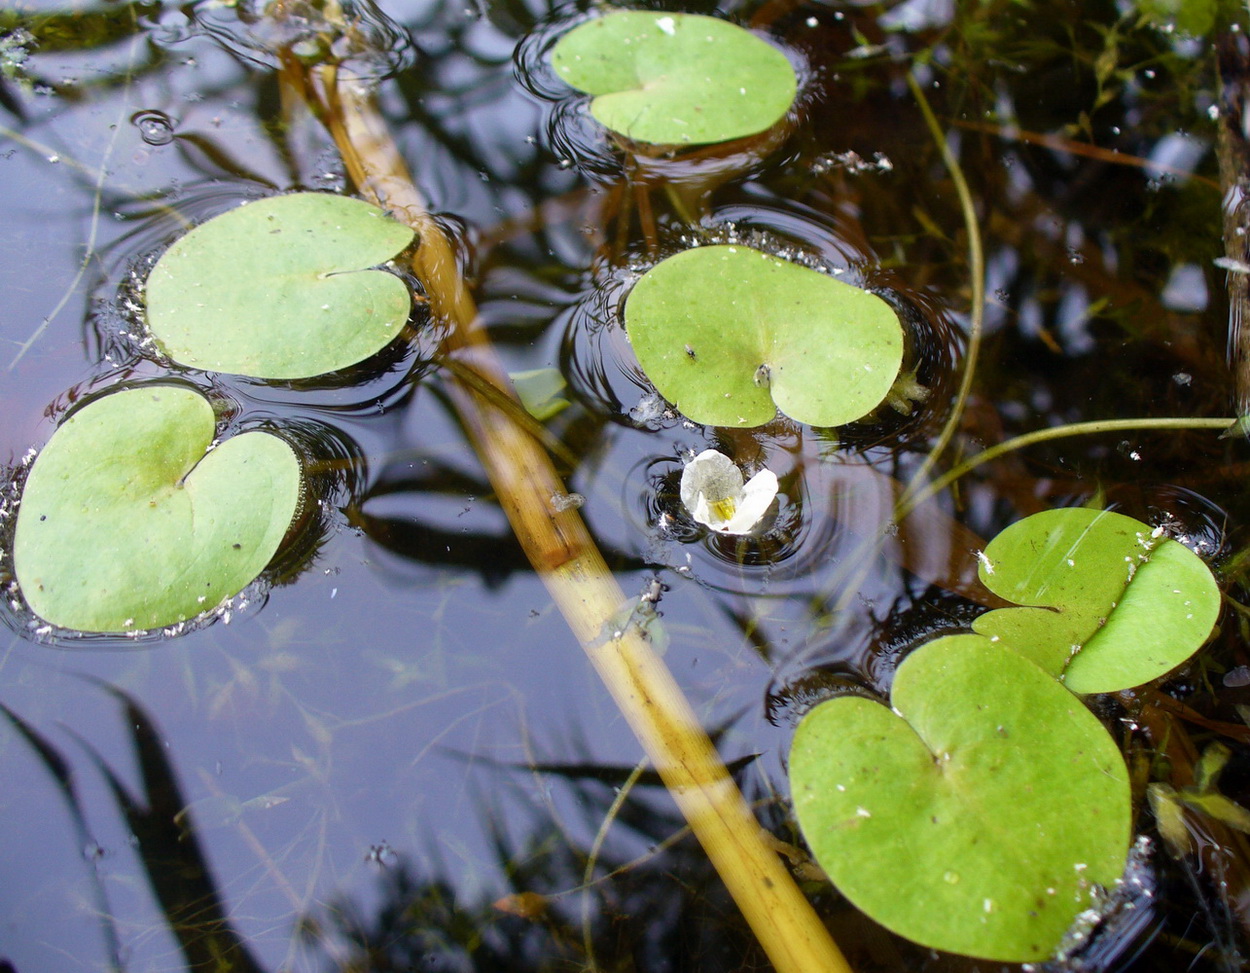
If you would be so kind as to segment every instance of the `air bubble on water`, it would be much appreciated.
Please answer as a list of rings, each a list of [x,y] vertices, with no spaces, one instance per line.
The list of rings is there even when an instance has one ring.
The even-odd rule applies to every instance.
[[[162,146],[170,144],[174,138],[174,123],[165,113],[154,110],[143,110],[131,115],[130,122],[138,128],[140,136],[145,143],[154,146]]]

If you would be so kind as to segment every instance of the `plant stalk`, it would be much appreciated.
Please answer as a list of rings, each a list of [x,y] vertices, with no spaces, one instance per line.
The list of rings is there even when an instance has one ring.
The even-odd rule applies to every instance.
[[[613,623],[630,601],[617,583],[578,512],[553,502],[567,493],[549,458],[536,441],[500,410],[497,398],[457,379],[458,369],[451,369],[447,386],[504,510],[528,558],[614,698],[776,969],[782,973],[849,973],[850,968],[776,853],[765,844],[762,830],[673,677],[638,624]],[[513,398],[510,383],[487,337],[447,236],[429,213],[366,87],[342,68],[314,68],[307,91],[341,151],[349,174],[361,193],[419,233],[419,243],[411,264],[424,287],[435,319],[448,329],[443,354],[496,386],[500,393]]]
[[[923,489],[923,481],[952,440],[960,424],[972,386],[982,343],[985,302],[985,278],[984,251],[975,208],[968,184],[959,165],[913,71],[908,71],[907,82],[955,186],[968,239],[969,281],[971,293],[968,334],[960,385],[953,405],[936,442],[909,482],[899,503],[901,509],[916,494]],[[896,510],[895,521],[902,515]]]
[[[1035,431],[1011,438],[984,450],[965,460],[922,488],[905,496],[900,500],[895,512],[897,518],[905,517],[926,500],[940,492],[975,468],[1002,455],[1038,443],[1076,436],[1115,432],[1163,429],[1178,430],[1228,430],[1238,421],[1233,418],[1176,418],[1167,417],[1112,420],[1098,420],[1064,425]]]

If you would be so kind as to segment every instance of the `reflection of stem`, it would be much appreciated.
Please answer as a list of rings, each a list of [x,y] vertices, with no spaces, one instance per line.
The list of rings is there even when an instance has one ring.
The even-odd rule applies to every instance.
[[[1074,436],[1099,433],[1156,429],[1201,429],[1226,430],[1238,420],[1231,418],[1142,418],[1134,419],[1092,421],[1065,425],[1036,431],[1018,436],[988,448],[959,464],[937,479],[917,490],[910,491],[899,500],[895,514],[896,519],[904,517],[927,499],[938,493],[975,468],[1009,452],[1038,443]]]
[[[968,185],[922,90],[913,73],[907,72],[908,83],[955,186],[967,233],[971,297],[968,334],[963,374],[955,402],[936,443],[915,474],[900,500],[900,504],[907,503],[950,442],[959,426],[974,376],[982,337],[985,300],[984,287],[984,254],[975,210]]]
[[[451,380],[448,390],[517,536],[533,566],[591,660],[779,973],[849,973],[848,965],[776,854],[761,839],[761,829],[671,674],[637,624],[617,630],[611,620],[628,601],[575,509],[556,510],[552,500],[566,492],[545,451],[488,398],[472,387]],[[411,264],[427,293],[435,320],[449,329],[443,352],[508,394],[509,381],[485,333],[449,241],[426,208],[391,137],[363,86],[344,69],[318,68],[313,77],[329,129],[358,190],[418,232],[419,244]]]

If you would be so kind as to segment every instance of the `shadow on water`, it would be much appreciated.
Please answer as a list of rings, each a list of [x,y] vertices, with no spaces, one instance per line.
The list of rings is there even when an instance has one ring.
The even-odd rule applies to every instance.
[[[1189,431],[1066,438],[1001,456],[894,526],[878,559],[863,557],[948,416],[967,350],[969,287],[965,230],[954,190],[904,80],[914,65],[971,184],[986,248],[985,342],[955,446],[960,457],[1028,431],[1094,418],[1227,415],[1239,390],[1228,365],[1215,65],[1210,43],[1149,25],[1134,5],[1072,0],[969,4],[736,2],[693,5],[765,31],[801,69],[803,94],[777,140],[736,146],[729,165],[702,157],[635,159],[601,133],[540,62],[543,49],[589,5],[404,0],[348,7],[373,56],[352,63],[378,82],[383,108],[431,206],[452,234],[486,326],[512,372],[559,367],[569,405],[546,423],[594,535],[631,598],[655,591],[670,667],[857,971],[999,969],[913,947],[863,918],[812,869],[787,810],[784,755],[796,721],[812,703],[845,692],[885,697],[898,664],[925,637],[963,630],[996,599],[976,581],[976,552],[1008,523],[1047,507],[1094,502],[1164,527],[1220,570],[1229,606],[1211,645],[1167,681],[1094,704],[1126,752],[1147,837],[1132,901],[1083,952],[1052,967],[1072,971],[1237,970],[1248,950],[1250,853],[1243,835],[1195,812],[1185,850],[1166,843],[1143,796],[1151,782],[1185,789],[1207,747],[1230,747],[1220,792],[1250,804],[1250,632],[1245,441]],[[0,672],[0,969],[313,971],[467,970],[740,971],[768,966],[670,800],[639,762],[638,747],[529,567],[446,399],[424,306],[417,302],[405,339],[331,382],[272,383],[178,372],[145,334],[140,301],[146,270],[185,229],[243,201],[293,189],[347,190],[342,164],[314,120],[289,116],[270,53],[276,43],[319,58],[317,9],[293,5],[280,37],[258,6],[195,3],[0,10],[0,294],[0,458],[14,481],[66,412],[104,387],[174,377],[211,391],[227,429],[281,428],[306,461],[307,521],[250,607],[168,639],[61,638],[31,623],[4,556]],[[689,423],[655,394],[636,364],[618,313],[630,285],[674,249],[739,240],[852,279],[884,295],[907,322],[912,395],[842,430],[815,430],[783,419],[743,432]],[[683,459],[712,446],[779,473],[779,501],[761,537],[709,536],[676,499]],[[12,550],[12,502],[0,520],[0,549]]]

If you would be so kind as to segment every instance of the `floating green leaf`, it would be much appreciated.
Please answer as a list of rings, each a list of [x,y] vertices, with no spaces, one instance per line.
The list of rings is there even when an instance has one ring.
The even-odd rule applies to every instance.
[[[65,628],[96,632],[123,632],[169,625],[211,609],[252,581],[272,558],[291,522],[300,492],[301,469],[292,449],[278,437],[258,431],[234,436],[209,450],[216,430],[213,408],[201,394],[183,387],[151,385],[105,395],[74,412],[57,430],[36,459],[23,489],[14,545],[15,574],[29,605],[42,619]]]
[[[856,906],[893,931],[928,947],[999,961],[1042,961],[1053,954],[1075,916],[1090,904],[1094,885],[1110,886],[1123,872],[1130,835],[1130,801],[1126,767],[1111,737],[1080,701],[1032,663],[973,634],[940,638],[911,653],[895,674],[890,708],[860,697],[840,697],[818,705],[800,723],[790,755],[790,777],[797,816],[809,846],[833,882]]]
[[[149,327],[166,353],[177,362],[201,369],[273,379],[308,378],[361,362],[389,344],[408,319],[411,303],[407,285],[393,273],[368,269],[387,260],[412,242],[412,230],[388,218],[381,210],[359,200],[322,193],[296,193],[253,202],[226,213],[190,231],[163,254],[147,280],[146,303]]]
[[[998,609],[978,617],[973,629],[1022,654],[1062,681],[1071,691],[1082,694],[1118,691],[1155,679],[1188,659],[1209,638],[1220,609],[1220,591],[1207,565],[1187,548],[1137,520],[1113,512],[1071,508],[1041,512],[1008,527],[987,546],[979,571],[983,583],[1002,598],[1027,607]]]
[[[595,96],[591,104],[591,115],[607,128],[629,139],[656,144],[709,144],[761,133],[782,119],[791,106],[797,90],[796,74],[784,54],[753,34],[729,22],[701,15],[618,10],[579,25],[558,41],[550,58],[557,74],[572,87]]]
[[[685,250],[659,263],[637,282],[626,301],[625,318],[631,344],[647,377],[687,418],[710,425],[752,427],[773,420],[778,408],[793,419],[819,426],[835,426],[859,419],[880,404],[890,391],[901,366],[904,339],[897,314],[882,298],[827,275],[744,246],[718,245]]]

